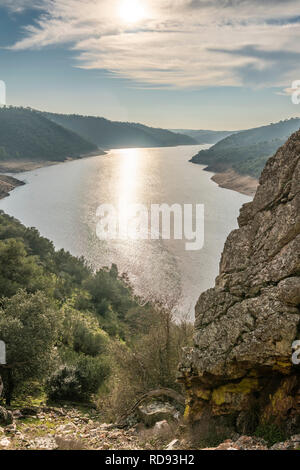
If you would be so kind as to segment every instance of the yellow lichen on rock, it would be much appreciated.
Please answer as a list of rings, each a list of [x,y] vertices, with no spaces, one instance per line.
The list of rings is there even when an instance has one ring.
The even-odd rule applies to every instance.
[[[232,400],[231,395],[235,394],[238,395],[245,395],[249,394],[255,390],[259,390],[259,381],[255,378],[244,378],[241,382],[237,383],[230,383],[222,386],[214,390],[212,394],[212,400],[214,404],[219,406],[225,403],[231,402]]]
[[[206,401],[209,401],[211,397],[212,393],[212,391],[208,389],[201,388],[197,388],[195,391],[195,395],[199,398]]]
[[[265,409],[262,415],[262,422],[269,422],[275,420],[279,422],[286,417],[290,410],[297,407],[297,405],[295,402],[295,397],[292,396],[292,391],[293,387],[296,382],[296,377],[288,377],[282,381],[275,393],[269,396],[269,404]]]

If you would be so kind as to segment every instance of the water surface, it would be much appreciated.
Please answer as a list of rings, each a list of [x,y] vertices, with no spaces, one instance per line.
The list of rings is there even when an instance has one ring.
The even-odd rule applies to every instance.
[[[201,292],[214,285],[214,280],[217,275],[220,256],[227,236],[233,228],[237,227],[236,221],[241,205],[252,199],[233,191],[220,188],[211,180],[211,173],[204,171],[202,166],[189,163],[188,160],[204,146],[183,146],[174,148],[162,148],[111,150],[107,155],[78,160],[19,174],[18,178],[24,180],[27,184],[14,190],[9,197],[0,201],[0,209],[17,218],[27,226],[37,227],[40,233],[53,241],[57,249],[64,248],[77,256],[83,255],[95,269],[116,263],[121,272],[127,272],[137,294],[147,298],[167,299],[177,305],[178,315],[192,317],[194,306]],[[100,241],[96,235],[96,211],[99,204],[108,203],[118,205],[120,199],[129,203],[156,204],[192,203],[205,205],[205,245],[201,251],[186,251],[184,241],[143,240],[137,241]]]

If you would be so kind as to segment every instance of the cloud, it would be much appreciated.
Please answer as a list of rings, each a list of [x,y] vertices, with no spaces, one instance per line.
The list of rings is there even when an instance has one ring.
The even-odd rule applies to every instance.
[[[11,11],[15,13],[19,13],[22,12],[27,9],[38,9],[47,8],[47,4],[48,4],[47,0],[0,0],[0,7],[5,7],[9,9]]]
[[[285,87],[300,76],[298,45],[300,39],[299,2],[294,0],[214,0],[138,0],[144,4],[145,17],[137,23],[125,22],[120,15],[120,6],[125,0],[43,0],[39,1],[13,0],[0,0],[0,5],[16,10],[27,8],[40,8],[41,12],[37,20],[25,28],[23,38],[10,47],[14,50],[32,49],[62,45],[67,46],[76,56],[75,66],[88,69],[103,69],[111,72],[113,76],[129,78],[135,82],[152,86],[191,87],[212,86],[272,86]]]

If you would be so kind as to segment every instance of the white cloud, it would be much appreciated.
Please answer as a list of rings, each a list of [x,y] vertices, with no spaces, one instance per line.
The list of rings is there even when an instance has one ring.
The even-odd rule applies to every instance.
[[[259,86],[286,86],[293,80],[300,79],[299,52],[300,26],[296,19],[300,12],[299,2],[294,0],[277,1],[273,0],[217,0],[213,1],[199,0],[138,0],[144,5],[145,17],[136,24],[123,22],[120,16],[120,6],[125,0],[53,0],[29,1],[23,0],[8,1],[0,0],[0,4],[16,9],[32,6],[44,9],[35,23],[27,26],[24,31],[24,38],[12,46],[13,50],[18,50],[65,44],[76,53],[77,65],[82,68],[105,69],[118,76],[125,77],[144,84],[181,87],[254,85]]]

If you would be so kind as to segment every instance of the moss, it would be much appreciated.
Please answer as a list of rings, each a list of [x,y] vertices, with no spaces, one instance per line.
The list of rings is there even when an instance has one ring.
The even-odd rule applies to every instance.
[[[291,379],[285,378],[280,385],[274,394],[269,395],[269,403],[264,412],[262,418],[262,422],[266,422],[271,421],[272,417],[276,417],[277,419],[282,420],[287,415],[289,411],[294,405],[294,399],[291,395]]]
[[[190,419],[191,409],[190,405],[187,405],[184,412],[184,420],[187,421]]]
[[[291,369],[291,363],[288,361],[277,361],[277,363],[273,366],[273,370],[281,372],[283,374],[289,374]]]
[[[237,383],[233,383],[227,384],[218,388],[214,390],[212,396],[212,400],[216,405],[220,406],[228,401],[228,394],[238,394],[245,395],[249,394],[253,391],[259,389],[259,381],[255,378],[244,378],[241,382]]]
[[[195,390],[195,395],[199,398],[206,401],[209,401],[211,397],[212,393],[212,391],[208,389],[200,388],[199,388]]]

